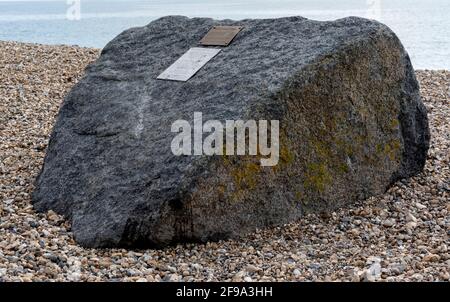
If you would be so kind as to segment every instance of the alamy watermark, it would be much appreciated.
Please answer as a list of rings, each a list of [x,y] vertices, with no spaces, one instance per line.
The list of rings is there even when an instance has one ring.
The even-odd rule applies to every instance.
[[[66,13],[66,17],[67,19],[73,21],[82,19],[81,18],[81,0],[67,0],[67,2],[66,2],[68,6]]]
[[[372,19],[380,21],[382,17],[382,0],[366,0],[366,3],[368,7],[366,16],[368,19]]]
[[[223,124],[220,120],[210,120],[203,122],[201,112],[194,112],[193,127],[187,120],[178,120],[174,122],[171,127],[171,132],[178,133],[173,139],[171,143],[171,149],[173,154],[177,156],[186,155],[205,155],[209,156],[218,155],[247,155],[260,156],[260,162],[261,166],[274,166],[278,164],[279,158],[279,120],[261,120],[257,121],[253,120],[225,120]]]

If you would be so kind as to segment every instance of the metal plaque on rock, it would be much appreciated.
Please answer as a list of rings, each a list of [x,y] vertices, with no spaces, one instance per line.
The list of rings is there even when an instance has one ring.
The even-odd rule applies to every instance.
[[[220,52],[221,49],[209,48],[194,47],[190,49],[179,58],[170,66],[157,77],[157,79],[169,80],[178,81],[187,81],[194,75],[209,61]]]
[[[238,33],[242,30],[243,26],[214,26],[200,41],[200,45],[211,46],[228,46]]]

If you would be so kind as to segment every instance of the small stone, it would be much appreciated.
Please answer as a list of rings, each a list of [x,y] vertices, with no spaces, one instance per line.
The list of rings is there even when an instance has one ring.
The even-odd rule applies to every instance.
[[[58,261],[58,257],[55,255],[51,253],[44,253],[43,256],[44,257],[52,261],[52,262],[56,262]]]
[[[412,221],[410,222],[409,222],[405,225],[407,229],[410,229],[411,230],[416,228],[417,227],[417,223]]]
[[[417,273],[413,275],[412,278],[414,280],[419,282],[423,280],[424,277],[422,277],[424,276],[418,273]]]
[[[170,274],[166,275],[163,279],[163,281],[170,282],[178,282],[180,278],[180,276],[178,276],[178,275],[174,273],[175,274]]]
[[[79,272],[72,272],[68,274],[67,277],[69,281],[75,282],[79,281],[81,277],[81,273]]]
[[[374,262],[365,272],[365,280],[369,282],[373,282],[378,280],[381,276],[381,266],[379,262]]]
[[[54,211],[51,210],[47,212],[47,219],[52,222],[55,223],[59,221],[60,220],[59,217]]]
[[[367,258],[366,263],[368,265],[370,265],[374,263],[381,263],[381,258],[376,256],[371,256]]]
[[[440,278],[445,281],[449,281],[450,277],[450,274],[447,272],[441,272],[440,274]]]
[[[384,220],[382,224],[384,224],[382,225],[386,227],[390,227],[394,226],[396,221],[394,220],[396,219],[391,219],[393,218]]]
[[[355,228],[351,230],[351,234],[356,237],[360,235],[360,231],[357,229]]]
[[[29,223],[30,227],[35,228],[36,228],[40,225],[39,222],[38,222],[34,220],[30,220]]]
[[[435,254],[429,254],[423,257],[423,261],[428,262],[436,262],[440,260],[442,258],[439,255]]]
[[[408,212],[406,215],[406,221],[409,222],[417,222],[417,218],[410,213]]]
[[[200,270],[204,268],[203,267],[202,265],[197,263],[193,263],[192,265],[191,263],[191,267],[196,270]]]
[[[242,281],[243,276],[244,278],[245,272],[241,271],[237,273],[233,276],[232,281],[234,282],[238,282]]]
[[[351,278],[351,281],[354,282],[361,282],[364,278],[366,274],[366,272],[364,271],[359,271],[355,270],[350,274]]]
[[[388,271],[393,274],[396,275],[398,275],[404,272],[406,268],[406,266],[404,264],[400,263],[393,263],[388,266]]]
[[[14,199],[7,199],[3,201],[6,205],[11,205],[14,201]]]
[[[247,265],[246,268],[247,272],[252,273],[254,273],[260,271],[261,269],[251,264]]]
[[[422,204],[417,202],[416,205],[417,208],[423,210],[421,209],[426,209],[427,207],[426,206]]]

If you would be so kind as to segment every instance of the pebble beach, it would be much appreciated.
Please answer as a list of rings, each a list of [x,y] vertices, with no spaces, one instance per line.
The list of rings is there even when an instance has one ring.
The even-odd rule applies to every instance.
[[[204,244],[183,244],[159,250],[85,249],[76,244],[72,236],[69,223],[54,212],[36,213],[33,209],[31,202],[34,181],[40,170],[51,130],[64,96],[83,74],[84,67],[98,57],[101,50],[71,46],[50,46],[12,42],[0,42],[0,271],[0,281],[220,281],[450,281],[450,71],[416,70],[423,100],[427,108],[432,138],[426,166],[422,173],[410,179],[399,181],[384,194],[330,213],[310,214],[291,224],[257,231],[238,240],[230,240]]]

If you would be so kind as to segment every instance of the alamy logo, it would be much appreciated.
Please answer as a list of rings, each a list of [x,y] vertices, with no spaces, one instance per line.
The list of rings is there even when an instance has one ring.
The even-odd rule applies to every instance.
[[[366,0],[367,5],[368,7],[366,17],[367,18],[376,20],[381,21],[382,17],[382,0]]]
[[[81,18],[81,0],[67,0],[67,5],[69,6],[66,12],[66,18],[71,21],[80,20]]]
[[[209,120],[203,123],[201,112],[194,112],[193,128],[187,120],[178,120],[173,123],[171,127],[171,132],[178,133],[173,139],[171,143],[171,149],[173,154],[177,156],[184,155],[249,155],[260,156],[260,162],[262,166],[276,166],[279,160],[279,120],[270,120],[270,134],[269,131],[269,121],[265,120],[249,120],[245,121],[241,120],[227,120],[223,123],[218,120]]]

